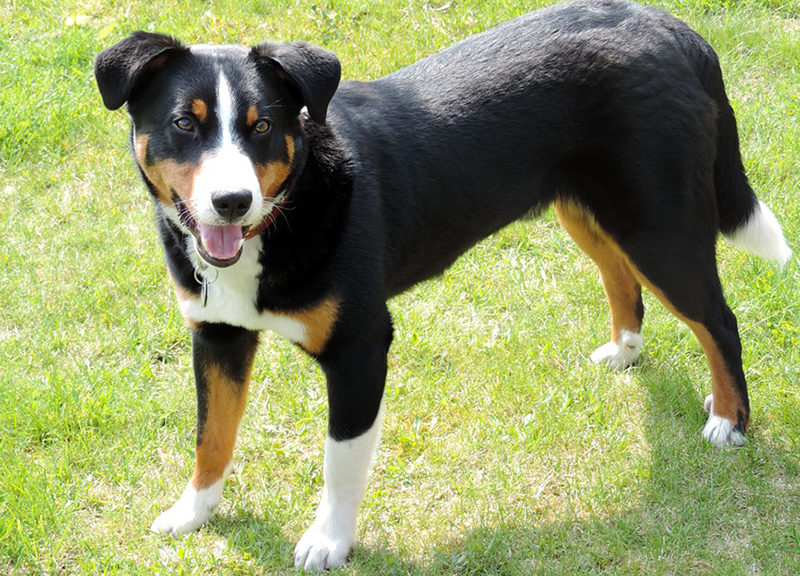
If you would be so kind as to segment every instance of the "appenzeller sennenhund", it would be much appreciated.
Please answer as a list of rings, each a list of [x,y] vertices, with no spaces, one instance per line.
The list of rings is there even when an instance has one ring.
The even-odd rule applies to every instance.
[[[191,328],[198,410],[195,472],[181,498],[151,526],[158,532],[179,535],[197,529],[212,516],[228,473],[260,331],[269,328],[291,340],[319,362],[327,379],[329,414],[322,497],[314,521],[295,549],[295,565],[314,570],[342,565],[352,547],[356,519],[378,437],[392,323],[385,301],[417,283],[439,274],[472,245],[516,219],[552,205],[563,227],[599,267],[611,314],[611,339],[591,355],[593,361],[621,369],[636,361],[642,348],[643,285],[692,329],[705,351],[712,376],[703,436],[715,446],[742,445],[750,413],[736,320],[724,298],[716,266],[715,243],[720,232],[745,249],[784,263],[791,253],[773,214],[753,193],[742,166],[736,124],[715,52],[695,31],[663,12],[618,0],[579,0],[524,15],[378,80],[340,82],[340,64],[334,54],[310,44],[265,42],[254,47],[227,45],[184,45],[168,36],[137,31],[100,54],[94,68],[105,106],[115,110],[125,104],[132,120],[131,149],[152,198],[167,266],[183,316]]]

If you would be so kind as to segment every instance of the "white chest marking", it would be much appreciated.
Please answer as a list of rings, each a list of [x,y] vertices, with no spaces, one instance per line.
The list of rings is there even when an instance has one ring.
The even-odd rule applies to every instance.
[[[206,305],[204,307],[199,298],[190,298],[178,299],[183,317],[198,323],[223,323],[258,331],[263,330],[271,330],[298,344],[304,344],[307,339],[307,330],[305,324],[285,315],[268,312],[259,312],[255,305],[259,278],[262,268],[258,258],[262,243],[260,238],[256,237],[246,241],[239,261],[231,267],[218,269],[208,266],[201,269],[193,238],[187,240],[188,251],[198,273],[209,280]]]

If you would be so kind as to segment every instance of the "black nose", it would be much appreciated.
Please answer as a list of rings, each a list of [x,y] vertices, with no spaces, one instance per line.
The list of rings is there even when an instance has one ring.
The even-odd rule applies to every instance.
[[[252,201],[252,194],[248,191],[243,190],[232,192],[217,192],[212,195],[212,204],[217,213],[223,218],[230,221],[243,216],[250,208]]]

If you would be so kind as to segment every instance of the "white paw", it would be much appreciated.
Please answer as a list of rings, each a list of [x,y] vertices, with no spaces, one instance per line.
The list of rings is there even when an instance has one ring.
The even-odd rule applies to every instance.
[[[596,349],[590,356],[591,361],[596,364],[607,364],[611,369],[620,370],[627,368],[637,360],[642,350],[643,344],[643,338],[640,333],[636,333],[625,330],[620,330],[620,343],[609,342]]]
[[[150,529],[154,532],[174,537],[179,537],[196,530],[211,518],[221,499],[222,481],[218,481],[209,487],[198,491],[189,485],[176,503],[170,508],[159,516],[152,524]]]
[[[709,394],[704,401],[704,409],[709,412],[709,417],[702,433],[704,439],[708,441],[717,448],[723,448],[729,446],[741,446],[745,444],[745,437],[743,433],[735,429],[735,424],[728,419],[714,414],[713,409],[713,395]]]
[[[353,537],[349,534],[338,534],[334,533],[315,523],[305,533],[295,548],[294,555],[296,568],[302,568],[307,571],[321,571],[336,568],[344,564],[352,546]]]

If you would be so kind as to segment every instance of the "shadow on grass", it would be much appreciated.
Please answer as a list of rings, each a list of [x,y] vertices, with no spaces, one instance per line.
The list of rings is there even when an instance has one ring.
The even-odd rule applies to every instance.
[[[356,545],[344,574],[499,574],[681,574],[800,574],[800,468],[797,455],[770,442],[755,423],[745,448],[717,451],[699,437],[706,415],[702,409],[702,400],[679,370],[660,370],[648,366],[636,370],[635,384],[645,388],[647,407],[643,419],[646,439],[650,447],[649,474],[638,484],[630,504],[615,511],[528,526],[509,523],[487,525],[446,543],[424,543],[426,560],[411,563],[399,553]],[[293,543],[286,540],[280,526],[249,515],[214,522],[214,529],[229,539],[229,544],[257,560],[267,573],[290,571]]]
[[[295,543],[288,540],[283,531],[284,527],[280,522],[264,518],[240,509],[235,515],[225,516],[217,516],[207,528],[226,540],[228,548],[242,552],[249,559],[269,570],[273,571],[281,567],[288,569],[292,566],[292,555]]]
[[[649,405],[644,420],[646,437],[651,448],[649,476],[637,491],[636,499],[623,509],[603,517],[575,518],[533,526],[507,524],[477,529],[460,540],[438,547],[430,566],[420,572],[438,574],[775,574],[800,574],[800,499],[800,478],[797,455],[770,442],[759,434],[757,421],[745,448],[717,451],[699,437],[706,416],[700,399],[688,383],[668,384],[671,374],[644,372],[637,379],[647,390]]]

